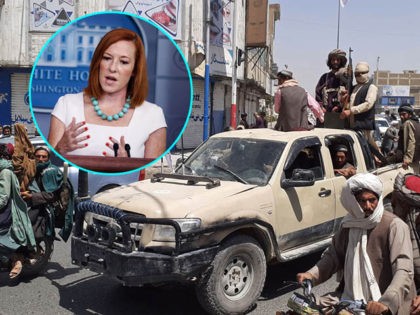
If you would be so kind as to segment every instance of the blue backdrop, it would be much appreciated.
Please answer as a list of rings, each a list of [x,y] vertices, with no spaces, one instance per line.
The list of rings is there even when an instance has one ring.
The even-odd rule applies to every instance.
[[[162,107],[167,123],[167,147],[172,146],[178,138],[186,123],[191,105],[192,84],[191,77],[183,56],[174,43],[159,29],[145,20],[127,14],[117,13],[101,13],[80,18],[56,32],[53,36],[44,46],[37,59],[31,76],[30,95],[31,105],[36,121],[44,137],[48,136],[50,113],[60,96],[70,93],[78,93],[86,87],[88,78],[90,61],[97,44],[104,34],[116,27],[125,27],[137,32],[143,40],[146,50],[149,84],[149,92],[147,100],[157,104]]]

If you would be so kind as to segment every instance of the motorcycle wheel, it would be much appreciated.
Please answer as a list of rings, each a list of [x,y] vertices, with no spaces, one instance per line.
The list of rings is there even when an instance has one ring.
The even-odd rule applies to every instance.
[[[45,270],[50,259],[54,248],[54,237],[43,236],[45,237],[36,240],[37,248],[33,263],[25,263],[22,272],[22,276],[36,276],[42,274]]]

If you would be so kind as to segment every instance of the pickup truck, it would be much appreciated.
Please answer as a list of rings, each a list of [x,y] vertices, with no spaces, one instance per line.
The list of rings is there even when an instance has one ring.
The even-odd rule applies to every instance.
[[[331,149],[338,144],[347,145],[349,162],[357,168],[357,172],[370,172],[379,176],[384,184],[384,203],[388,208],[395,178],[402,169],[400,163],[377,168],[368,145],[362,135],[350,130],[322,129],[286,133],[268,129],[248,129],[220,133],[211,137],[201,145],[171,174],[156,174],[149,180],[136,182],[97,194],[89,201],[81,202],[78,207],[72,239],[71,254],[73,263],[117,279],[127,286],[136,286],[182,282],[195,284],[198,301],[209,314],[243,314],[250,310],[259,298],[265,282],[267,264],[292,260],[327,247],[346,212],[340,200],[341,192],[346,183],[346,178],[334,174]]]

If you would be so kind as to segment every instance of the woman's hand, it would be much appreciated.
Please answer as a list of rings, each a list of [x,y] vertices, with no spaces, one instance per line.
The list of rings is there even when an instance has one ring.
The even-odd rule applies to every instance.
[[[76,119],[73,117],[71,122],[65,129],[63,134],[61,138],[56,145],[55,148],[59,153],[64,154],[74,151],[74,150],[86,147],[88,144],[82,142],[90,138],[90,135],[81,135],[88,130],[84,121],[76,123]]]
[[[112,137],[109,137],[109,140],[112,142],[108,142],[107,141],[106,146],[112,150],[113,154],[107,154],[106,151],[104,155],[108,156],[127,157],[128,157],[128,153],[125,147],[126,145],[124,136],[121,136],[119,141]],[[115,156],[115,152],[116,150],[116,154]]]

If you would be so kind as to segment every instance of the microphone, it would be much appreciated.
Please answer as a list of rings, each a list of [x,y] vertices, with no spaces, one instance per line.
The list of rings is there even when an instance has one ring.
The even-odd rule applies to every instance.
[[[118,143],[114,143],[113,146],[114,153],[114,157],[117,157],[118,153],[119,145]]]
[[[131,148],[129,144],[125,144],[125,149],[127,153],[128,157],[131,157],[130,150]]]

